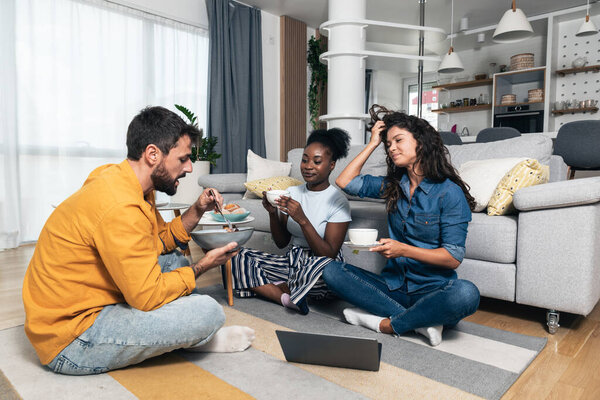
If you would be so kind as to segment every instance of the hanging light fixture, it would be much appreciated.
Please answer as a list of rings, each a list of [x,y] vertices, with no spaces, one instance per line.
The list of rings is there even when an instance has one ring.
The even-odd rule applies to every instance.
[[[493,35],[493,41],[500,43],[512,43],[521,41],[533,36],[533,30],[530,24],[522,10],[516,7],[516,0],[512,0],[512,8],[506,11],[500,21]]]
[[[593,35],[599,32],[598,31],[598,30],[594,24],[590,19],[589,12],[589,0],[587,0],[586,13],[586,17],[584,22],[583,22],[575,36],[581,37],[582,36],[586,36]]]
[[[454,52],[453,45],[453,0],[452,0],[451,5],[451,24],[450,43],[450,47],[448,53],[444,57],[438,68],[438,73],[455,73],[463,71],[464,67],[458,55]]]

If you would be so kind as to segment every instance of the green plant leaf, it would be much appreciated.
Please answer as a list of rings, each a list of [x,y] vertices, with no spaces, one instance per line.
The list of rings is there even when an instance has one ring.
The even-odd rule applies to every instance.
[[[214,166],[216,166],[216,160],[220,158],[221,154],[215,152],[214,150],[219,139],[215,137],[204,137],[202,128],[200,129],[201,135],[196,145],[192,145],[190,159],[192,162],[201,161],[207,161]],[[190,124],[197,128],[198,128],[197,120],[197,116],[191,111],[184,106],[175,104],[175,108],[181,112],[188,120]]]

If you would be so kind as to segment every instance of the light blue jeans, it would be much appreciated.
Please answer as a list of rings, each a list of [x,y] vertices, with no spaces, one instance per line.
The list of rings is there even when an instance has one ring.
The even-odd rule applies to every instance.
[[[441,325],[452,327],[465,317],[474,313],[478,308],[480,297],[479,289],[470,281],[458,279],[448,281],[445,285],[427,292],[417,293],[407,293],[401,289],[390,291],[385,281],[381,276],[349,264],[333,261],[324,268],[323,277],[330,290],[343,299],[375,315],[390,318],[391,325],[395,333],[400,334],[422,327]]]
[[[211,297],[195,293],[175,300],[153,311],[143,312],[123,303],[107,306],[99,313],[93,325],[61,351],[47,366],[57,373],[71,375],[84,375],[101,373],[141,362],[146,359],[178,349],[198,346],[208,342],[225,321],[225,317],[222,307]],[[189,261],[179,252],[175,252],[158,257],[163,273],[189,264]]]

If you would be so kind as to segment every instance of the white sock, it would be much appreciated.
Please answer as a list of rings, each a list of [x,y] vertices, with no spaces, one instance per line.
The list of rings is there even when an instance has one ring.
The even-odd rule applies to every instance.
[[[238,352],[246,350],[251,344],[255,337],[255,331],[249,327],[239,326],[229,326],[220,328],[208,343],[187,349],[188,350],[196,352]]]
[[[300,309],[297,305],[292,302],[289,294],[285,293],[283,293],[280,298],[281,302],[284,307],[292,309],[296,311],[300,311]]]
[[[385,318],[371,314],[359,308],[347,308],[342,311],[346,319],[350,324],[362,326],[380,333],[379,327],[381,322]]]
[[[431,346],[435,346],[439,345],[442,341],[442,337],[443,325],[437,325],[439,326],[424,327],[415,329],[415,333],[416,332],[428,338],[430,342]]]

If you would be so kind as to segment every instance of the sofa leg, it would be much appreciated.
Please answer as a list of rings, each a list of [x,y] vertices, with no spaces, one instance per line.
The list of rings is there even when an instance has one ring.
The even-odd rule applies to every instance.
[[[555,334],[560,326],[558,322],[559,322],[560,315],[558,311],[552,310],[547,310],[546,316],[547,322],[548,330],[550,334]]]

